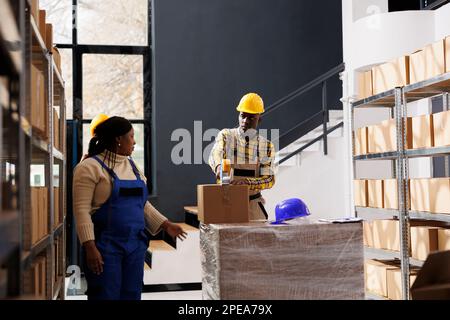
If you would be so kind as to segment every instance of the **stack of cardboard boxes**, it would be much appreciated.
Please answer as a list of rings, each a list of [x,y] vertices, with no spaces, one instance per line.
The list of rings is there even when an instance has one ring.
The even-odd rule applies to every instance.
[[[31,245],[35,244],[44,237],[48,234],[48,220],[49,216],[48,199],[48,188],[44,187],[31,187]]]
[[[362,71],[357,74],[358,90],[358,98],[362,99],[388,91],[397,87],[401,87],[422,81],[450,72],[450,36],[435,43],[429,45],[413,53],[409,56],[404,56],[374,67],[370,70]]]
[[[411,228],[411,234],[409,247],[410,251],[409,255],[416,260],[425,261],[431,252],[450,250],[450,229],[446,229],[443,223],[428,221],[421,221],[413,220],[410,222]],[[399,252],[400,248],[399,220],[375,220],[373,221],[364,221],[363,225],[364,235],[364,246],[369,247]]]
[[[396,260],[366,260],[364,268],[365,274],[365,286],[367,291],[377,295],[383,297],[393,300],[402,300],[401,277],[400,261]],[[410,276],[410,287],[414,283],[419,269],[412,266]]]
[[[48,84],[45,82],[47,81],[43,71],[33,64],[31,64],[31,124],[34,130],[39,136],[45,140],[48,139],[48,123],[47,92]]]
[[[409,179],[408,185],[410,196],[410,201],[406,206],[413,211],[444,214],[450,214],[450,178],[427,178],[425,179]],[[356,179],[354,183],[355,205],[361,207],[381,208],[398,210],[398,191],[396,179],[373,180]]]

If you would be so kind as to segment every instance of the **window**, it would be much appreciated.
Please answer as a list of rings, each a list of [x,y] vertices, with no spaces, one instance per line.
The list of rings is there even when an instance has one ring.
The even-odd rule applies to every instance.
[[[54,25],[53,30],[54,34],[53,35],[55,43],[64,44],[72,44],[72,0],[40,0],[39,3],[40,8],[46,10],[46,22]]]
[[[144,115],[143,108],[144,103],[143,98],[143,57],[139,55],[113,55],[87,54],[83,56],[83,119],[92,119],[100,112],[109,115],[121,116],[130,119],[142,119]]]
[[[113,1],[83,0],[78,0],[78,20],[79,44],[112,45],[146,46],[148,37],[148,0],[117,0]]]

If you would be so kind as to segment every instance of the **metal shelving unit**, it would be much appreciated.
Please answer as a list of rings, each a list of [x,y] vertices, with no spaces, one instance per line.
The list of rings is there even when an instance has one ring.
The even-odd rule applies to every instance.
[[[377,254],[382,257],[400,260],[402,273],[402,293],[404,301],[410,298],[410,265],[421,266],[424,262],[415,260],[409,257],[410,219],[417,219],[450,222],[450,215],[410,211],[406,205],[409,201],[409,191],[407,184],[409,177],[409,159],[423,157],[436,157],[450,155],[450,147],[439,147],[423,149],[406,150],[406,123],[408,103],[422,99],[442,95],[448,110],[448,93],[450,89],[450,72],[428,80],[391,90],[353,103],[351,113],[351,127],[354,132],[354,112],[361,108],[390,108],[396,122],[397,151],[353,156],[353,161],[380,160],[393,160],[394,177],[398,182],[398,210],[391,210],[356,207],[355,211],[358,216],[366,220],[399,218],[400,233],[401,237],[400,252],[392,252],[376,249],[366,248],[367,255]],[[357,168],[354,162],[353,169]]]
[[[0,77],[6,76],[10,83],[8,88],[9,100],[7,105],[0,100],[0,127],[2,131],[0,138],[0,144],[4,145],[1,140],[7,140],[8,149],[0,149],[1,163],[0,190],[4,179],[6,161],[10,161],[14,168],[13,174],[16,191],[3,189],[1,195],[17,196],[17,208],[5,208],[2,203],[0,214],[0,262],[7,266],[7,280],[0,279],[0,283],[7,288],[5,297],[0,293],[0,299],[19,297],[23,295],[31,296],[34,284],[29,276],[31,266],[40,255],[46,258],[45,277],[45,299],[64,299],[65,254],[66,166],[64,134],[66,127],[64,81],[56,67],[53,56],[47,48],[34,18],[30,13],[30,4],[28,0],[0,0]],[[47,234],[34,244],[31,240],[32,224],[31,181],[30,183],[31,164],[41,164],[45,167],[44,181],[48,191],[47,198]],[[31,64],[35,65],[45,77],[46,111],[48,115],[45,120],[48,136],[43,136],[42,132],[36,131],[31,122],[31,78],[30,74]],[[53,112],[54,107],[59,107],[59,136],[61,143],[60,151],[54,147]],[[58,206],[59,210],[55,212],[54,197],[55,175],[59,184]],[[55,241],[59,242],[58,253],[56,256]],[[58,165],[58,171],[54,173],[54,165]],[[5,89],[2,84],[0,92]]]

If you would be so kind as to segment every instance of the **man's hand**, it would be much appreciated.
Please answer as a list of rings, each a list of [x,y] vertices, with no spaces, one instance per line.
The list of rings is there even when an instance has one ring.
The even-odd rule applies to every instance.
[[[166,232],[172,237],[175,242],[177,238],[181,240],[182,241],[187,237],[187,233],[178,225],[173,223],[168,220],[167,220],[162,224],[161,228]]]
[[[87,263],[88,267],[94,274],[99,275],[103,272],[103,265],[104,263],[101,255],[96,246],[94,241],[92,240],[86,242],[83,244],[84,248],[85,246]]]

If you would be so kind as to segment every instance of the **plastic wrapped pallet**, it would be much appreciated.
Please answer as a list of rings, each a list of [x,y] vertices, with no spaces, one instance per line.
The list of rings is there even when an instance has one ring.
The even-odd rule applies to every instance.
[[[363,235],[361,223],[342,224],[322,223],[306,219],[295,219],[284,225],[271,225],[267,223],[227,224],[200,224],[203,299],[241,300],[262,299],[276,300],[281,299],[364,299],[364,278]]]

